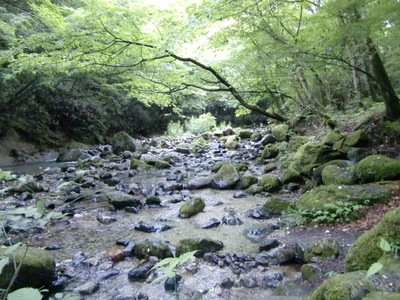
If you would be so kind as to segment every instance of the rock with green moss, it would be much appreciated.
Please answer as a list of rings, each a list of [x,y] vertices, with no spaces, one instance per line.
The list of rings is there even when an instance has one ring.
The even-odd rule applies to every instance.
[[[343,168],[335,165],[328,165],[322,170],[321,175],[322,180],[323,184],[327,185],[334,184],[340,184],[349,185],[354,184],[356,180],[355,176],[354,167],[347,167]]]
[[[242,139],[250,139],[254,132],[249,130],[240,130],[238,134],[239,138]]]
[[[199,198],[191,198],[186,202],[182,205],[179,211],[179,217],[184,218],[189,218],[194,215],[200,212],[205,208],[205,204],[203,199]]]
[[[6,289],[10,283],[10,281],[13,277],[15,270],[14,265],[22,264],[12,288],[13,290],[25,287],[42,288],[50,285],[54,278],[55,274],[55,262],[53,257],[46,250],[30,247],[28,248],[21,246],[10,254],[4,254],[5,249],[1,249],[1,255],[4,255],[9,261],[4,267],[0,275],[0,288]]]
[[[229,165],[229,164],[234,166],[237,170],[238,171],[246,171],[248,168],[249,167],[245,164],[240,163],[222,162],[217,162],[212,168],[211,172],[217,173],[224,165]]]
[[[383,186],[370,184],[371,185],[332,185],[320,186],[311,190],[300,196],[296,204],[299,209],[308,210],[312,212],[319,211],[330,211],[336,207],[340,208],[344,202],[345,203],[364,205],[371,205],[375,203],[382,203],[388,201],[390,198],[390,190],[386,187]]]
[[[170,245],[166,242],[156,238],[150,238],[137,245],[136,246],[134,250],[134,254],[137,258],[142,259],[148,256],[154,256],[160,258],[158,259],[163,259],[169,257],[173,257],[173,253],[172,253]]]
[[[152,166],[143,161],[138,159],[132,158],[130,162],[130,168],[133,169],[148,169],[152,168]]]
[[[284,184],[293,183],[300,183],[304,181],[303,178],[300,173],[296,169],[292,168],[289,168],[284,171],[282,176],[282,180]]]
[[[382,264],[382,268],[380,272],[386,275],[390,275],[400,277],[400,259],[398,255],[391,252],[387,252],[377,261]]]
[[[73,148],[75,149],[67,149],[59,153],[58,157],[57,158],[57,162],[69,162],[78,161],[79,159],[83,159],[82,160],[93,158],[92,157],[86,150],[78,148]]]
[[[241,178],[239,173],[235,167],[231,164],[227,164],[222,166],[212,179],[211,184],[212,187],[216,189],[227,189],[232,188],[239,182],[240,178]]]
[[[200,238],[188,238],[186,239],[180,240],[176,247],[176,256],[180,256],[182,254],[193,251],[198,250],[198,252],[194,255],[198,256],[202,256],[206,253],[211,252],[215,252],[221,250],[224,246],[222,242],[220,241],[210,239]]]
[[[381,291],[378,291],[370,293],[368,295],[362,298],[362,300],[399,300],[400,298],[400,293],[387,292]]]
[[[88,150],[89,148],[90,147],[86,144],[74,141],[71,141],[68,146],[67,148],[70,149],[84,149]]]
[[[264,136],[261,140],[261,144],[265,146],[265,145],[274,143],[278,140],[271,134],[268,134]]]
[[[280,151],[279,146],[279,144],[268,144],[270,145],[266,145],[263,150],[261,156],[264,159],[268,159],[277,157]]]
[[[333,257],[338,257],[340,250],[339,245],[335,239],[331,238],[323,238],[316,241],[308,242],[309,243],[300,242],[296,243],[296,249],[299,255],[300,259],[306,262],[313,262],[315,258],[321,259]]]
[[[112,192],[107,193],[108,202],[116,208],[114,209],[122,209],[126,207],[136,207],[138,208],[142,206],[142,201],[133,196],[120,191],[114,191]]]
[[[241,178],[237,185],[235,186],[239,189],[240,189],[244,190],[248,188],[252,185],[258,183],[258,178],[254,176],[248,175],[244,175],[246,176],[241,176]]]
[[[287,140],[287,138],[289,130],[289,126],[286,124],[278,124],[278,125],[271,127],[271,132],[272,134],[277,140],[278,141],[282,142]]]
[[[380,222],[371,229],[361,235],[350,248],[345,258],[345,267],[346,271],[363,270],[367,270],[371,265],[379,260],[385,252],[379,247],[381,238],[383,238],[391,244],[400,245],[400,231],[397,229],[400,228],[400,207],[399,207],[387,213]]]
[[[323,137],[320,143],[320,144],[330,146],[332,146],[337,142],[343,139],[344,138],[343,135],[338,132],[334,131],[332,131]]]
[[[133,152],[135,152],[137,148],[137,146],[135,140],[127,133],[123,131],[117,133],[110,139],[110,143],[113,148],[114,153],[118,154],[126,150]]]
[[[293,201],[279,197],[274,196],[269,199],[263,206],[267,212],[271,213],[275,215],[281,215],[283,211],[287,211],[291,206]]]
[[[254,195],[259,194],[263,192],[263,187],[261,187],[261,186],[257,184],[254,184],[252,185],[246,189],[245,190],[246,193],[250,195]]]
[[[372,282],[366,278],[366,272],[351,272],[348,273],[336,275],[324,281],[310,296],[310,300],[361,300],[363,297],[376,290],[376,288]]]
[[[266,164],[263,171],[265,173],[269,173],[276,169],[277,169],[277,164],[273,162]]]
[[[256,142],[261,141],[262,137],[261,133],[259,132],[255,132],[250,136],[250,140],[254,142]]]
[[[302,279],[308,281],[312,281],[319,277],[321,274],[321,269],[317,264],[312,263],[308,264],[303,264],[300,270],[302,275]]]
[[[336,150],[324,145],[314,144],[307,143],[301,146],[294,155],[293,158],[297,168],[303,173],[308,173],[315,168],[332,160],[346,158],[346,154],[340,150]]]
[[[259,184],[263,189],[263,191],[272,193],[275,192],[279,191],[282,185],[282,184],[279,178],[276,176],[266,174],[260,177]]]
[[[356,175],[361,181],[366,182],[375,182],[383,180],[391,180],[400,179],[400,159],[393,159],[383,155],[372,155],[365,158],[358,163],[356,167]]]
[[[158,169],[166,169],[171,168],[171,165],[166,161],[160,160],[156,160],[154,166]]]
[[[239,148],[240,146],[238,140],[239,140],[237,136],[235,135],[231,135],[233,136],[227,136],[226,139],[225,144],[225,148],[231,150],[235,150]]]
[[[344,145],[350,147],[362,147],[367,146],[369,141],[368,137],[365,133],[365,132],[361,130],[358,130],[351,133],[346,137],[344,141]]]

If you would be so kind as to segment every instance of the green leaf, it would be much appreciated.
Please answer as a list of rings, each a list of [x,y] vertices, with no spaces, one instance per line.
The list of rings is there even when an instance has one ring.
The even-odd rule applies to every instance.
[[[383,265],[381,263],[377,262],[373,264],[372,264],[367,272],[366,276],[367,278],[379,272],[383,267]]]
[[[2,257],[0,261],[0,274],[1,274],[3,269],[10,261],[9,257]]]
[[[42,296],[39,290],[38,289],[30,288],[21,288],[9,294],[8,293],[7,300],[28,300],[26,299],[33,300],[41,300],[42,298]]]
[[[383,238],[381,238],[380,243],[380,245],[379,245],[381,249],[385,252],[390,252],[391,250],[391,246],[389,242],[388,242]]]
[[[36,205],[37,209],[37,213],[38,213],[42,216],[43,216],[46,210],[46,208],[42,201],[39,200]]]
[[[16,250],[21,244],[21,242],[19,242],[15,244],[6,249],[4,252],[5,255],[10,254]]]
[[[180,265],[186,262],[192,258],[196,252],[200,251],[198,250],[193,250],[195,251],[187,252],[179,256],[179,265]]]

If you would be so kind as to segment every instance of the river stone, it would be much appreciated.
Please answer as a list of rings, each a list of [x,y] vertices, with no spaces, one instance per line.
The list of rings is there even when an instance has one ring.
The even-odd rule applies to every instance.
[[[315,258],[329,258],[334,256],[336,257],[339,255],[340,249],[339,245],[335,239],[331,238],[323,238],[316,241],[305,244],[301,242],[296,243],[296,249],[299,254],[300,259],[306,262],[313,262]]]
[[[215,252],[221,250],[224,246],[222,242],[220,241],[210,239],[200,238],[187,238],[189,239],[184,239],[180,240],[176,247],[176,255],[177,257],[185,253],[192,251],[198,250],[195,255],[196,257],[200,257],[209,252]]]
[[[293,183],[299,183],[303,182],[303,178],[299,172],[295,169],[293,168],[289,168],[284,171],[282,176],[282,180],[284,184]]]
[[[368,145],[369,140],[368,137],[365,132],[361,130],[358,130],[351,133],[346,137],[344,141],[344,145],[350,147],[363,147],[367,145]]]
[[[334,300],[338,299],[343,300],[357,300],[361,299],[368,294],[376,290],[376,288],[372,282],[366,278],[366,272],[349,272],[351,273],[339,274],[334,276],[324,281],[311,295],[310,300]]]
[[[135,170],[138,169],[149,169],[153,167],[149,165],[145,162],[139,159],[133,158],[132,158],[130,162],[130,168]]]
[[[206,188],[210,187],[212,178],[208,177],[198,177],[192,179],[188,182],[187,187],[190,190],[192,190]]]
[[[245,216],[250,218],[259,219],[270,219],[273,217],[271,213],[267,211],[264,207],[260,207],[262,208],[250,209],[245,212]]]
[[[221,224],[221,220],[220,222],[219,220],[215,218],[211,218],[208,222],[201,226],[201,228],[206,229],[217,227]]]
[[[277,227],[274,225],[270,224],[268,225],[263,227],[259,227],[249,228],[244,229],[243,234],[244,232],[245,237],[254,242],[259,242],[266,239],[266,237],[272,233]]]
[[[112,205],[117,209],[122,209],[126,207],[137,207],[137,208],[142,206],[142,202],[138,199],[131,195],[126,194],[126,193],[118,191],[112,191],[114,192],[110,192],[107,194],[108,200],[108,202]]]
[[[329,165],[324,168],[323,169],[321,175],[323,184],[327,185],[334,184],[343,184],[347,185],[354,184],[355,182],[355,175],[354,168],[352,167],[347,167],[343,168],[335,165]]]
[[[382,203],[388,201],[390,198],[390,191],[387,187],[369,184],[371,185],[334,185],[320,186],[311,190],[300,196],[296,204],[299,209],[313,211],[332,211],[332,204],[351,203],[365,205],[367,199],[369,205],[376,203]]]
[[[362,298],[362,300],[399,300],[400,298],[400,293],[396,293],[380,291],[376,291],[376,292],[369,293],[368,295]]]
[[[274,215],[281,215],[282,213],[283,212],[288,210],[292,204],[291,200],[290,200],[275,196],[272,196],[263,206],[263,208],[268,212]]]
[[[302,279],[307,281],[311,282],[320,276],[322,271],[321,270],[321,269],[318,265],[313,263],[309,263],[309,264],[303,264],[300,270],[302,275]]]
[[[240,181],[237,183],[236,188],[244,190],[248,188],[252,185],[257,183],[258,182],[258,178],[254,176],[248,175],[244,175],[246,176],[241,176]]]
[[[242,139],[247,139],[251,138],[251,137],[254,132],[247,130],[240,130],[238,134],[239,138]]]
[[[266,174],[260,177],[259,185],[263,188],[263,191],[268,192],[274,192],[278,191],[281,187],[282,184],[281,183],[278,177],[276,176]]]
[[[400,231],[397,229],[400,228],[400,206],[385,215],[380,222],[371,229],[362,234],[354,243],[350,248],[345,258],[345,267],[346,271],[367,270],[371,265],[379,260],[385,252],[379,246],[381,238],[383,238],[389,242],[389,244],[400,245]]]
[[[263,187],[259,186],[258,184],[254,184],[252,185],[244,191],[246,192],[246,193],[250,195],[254,195],[259,194],[263,192]]]
[[[5,289],[7,288],[15,272],[14,263],[18,265],[22,263],[21,267],[12,288],[14,290],[25,287],[40,288],[50,285],[55,275],[55,261],[51,254],[45,250],[37,248],[20,246],[10,254],[5,254],[6,249],[1,249],[1,254],[9,258],[9,262],[4,267],[0,275],[0,288]]]
[[[194,215],[200,212],[205,208],[205,204],[203,199],[199,198],[191,198],[186,202],[182,205],[179,211],[179,217],[184,218],[189,218]]]
[[[99,284],[100,283],[96,282],[89,281],[79,286],[74,290],[80,293],[78,294],[85,295],[91,295],[96,292],[99,288]]]
[[[391,180],[400,179],[400,160],[387,157],[383,155],[372,155],[365,158],[358,163],[356,167],[356,173],[357,177],[364,182],[374,182],[384,180]]]
[[[182,279],[182,276],[178,274],[174,274],[176,275],[172,277],[168,277],[164,282],[164,289],[167,291],[172,291],[170,292],[176,291],[180,280]]]
[[[227,214],[229,215],[225,215],[222,219],[222,223],[230,226],[241,225],[244,223],[236,216],[232,214]]]
[[[145,281],[150,274],[150,270],[156,265],[156,261],[154,259],[150,259],[149,261],[143,263],[136,267],[132,269],[128,272],[128,277],[129,281],[134,282],[138,282]]]
[[[36,193],[45,191],[45,189],[42,184],[33,178],[34,177],[30,175],[26,175],[20,180],[16,181],[16,185],[12,189],[13,191],[18,193],[31,192]]]
[[[232,136],[227,136],[226,139],[225,144],[225,148],[231,150],[235,150],[239,148],[240,146],[239,142],[238,141],[238,136],[234,135],[230,135]]]
[[[141,221],[133,228],[136,230],[149,233],[160,232],[166,231],[172,229],[172,227],[168,225],[164,224],[149,223],[143,222],[145,221]]]
[[[262,136],[260,132],[255,132],[250,136],[250,140],[254,142],[257,142],[261,140],[262,138]]]
[[[249,167],[245,164],[239,163],[221,162],[217,162],[212,168],[211,172],[215,173],[219,171],[223,166],[228,165],[233,165],[237,171],[246,171],[248,168]]]
[[[134,139],[125,132],[123,131],[122,131],[117,133],[110,139],[110,143],[113,148],[114,153],[118,154],[126,150],[133,152],[137,151],[136,150],[136,143]]]
[[[239,182],[240,178],[240,174],[232,164],[228,164],[221,167],[217,173],[212,179],[211,184],[212,187],[216,189],[227,189],[232,188],[236,185],[235,184]]]
[[[278,265],[291,261],[295,256],[294,252],[291,250],[285,248],[279,247],[280,248],[275,248],[271,250],[262,252],[256,255],[255,260],[256,258],[257,264],[258,263],[264,266],[269,266]]]
[[[268,134],[266,135],[262,138],[260,142],[261,142],[261,144],[265,146],[265,145],[275,143],[277,141],[275,137],[271,134]]]
[[[79,159],[84,160],[92,158],[92,154],[91,156],[87,151],[88,150],[78,149],[67,149],[59,153],[57,158],[57,162],[67,162],[78,161]]]
[[[263,150],[261,156],[264,159],[268,159],[275,158],[278,156],[279,152],[279,144],[268,144],[270,145],[266,145]]]
[[[279,247],[281,244],[278,240],[274,239],[268,239],[264,241],[263,241],[261,245],[259,246],[259,250],[260,252],[264,251],[268,251],[275,248]]]
[[[277,164],[273,162],[271,163],[266,164],[264,168],[263,173],[269,173],[276,169],[277,169]]]
[[[287,124],[279,124],[277,125],[272,127],[271,130],[272,135],[279,141],[282,142],[282,141],[286,141],[288,135],[289,127]]]
[[[328,134],[323,137],[320,143],[320,144],[328,146],[332,146],[336,143],[344,138],[343,135],[335,131],[332,131],[328,133]]]
[[[139,257],[137,258],[142,259],[148,256],[154,256],[160,259],[163,259],[167,257],[173,257],[173,254],[168,243],[156,238],[151,238],[147,239],[141,243],[137,244],[134,250],[134,256]]]
[[[308,143],[301,146],[293,156],[294,161],[298,169],[303,173],[308,173],[317,167],[332,160],[346,158],[346,154],[340,150],[334,149],[328,146]]]

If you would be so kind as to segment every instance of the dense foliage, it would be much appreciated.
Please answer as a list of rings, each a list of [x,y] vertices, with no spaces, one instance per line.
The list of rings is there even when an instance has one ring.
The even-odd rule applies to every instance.
[[[234,122],[237,116],[249,113],[263,115],[261,119],[250,119],[259,122],[269,120],[286,121],[313,115],[333,126],[336,112],[355,112],[366,109],[377,102],[385,102],[387,118],[394,120],[400,118],[400,107],[398,95],[400,91],[400,34],[399,27],[400,3],[395,0],[322,0],[311,1],[257,0],[194,0],[190,1],[70,0],[26,0],[22,1],[1,1],[0,7],[0,135],[15,130],[26,137],[45,144],[60,144],[65,137],[94,143],[117,131],[124,130],[132,134],[150,134],[165,129],[169,122],[211,112],[220,120]]]

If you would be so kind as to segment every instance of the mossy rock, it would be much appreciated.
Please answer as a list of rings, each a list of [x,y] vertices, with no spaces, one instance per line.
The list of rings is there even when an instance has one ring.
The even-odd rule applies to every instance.
[[[79,159],[83,159],[82,160],[93,158],[92,157],[87,151],[87,150],[76,148],[72,149],[68,149],[61,152],[60,153],[57,158],[57,162],[67,162],[78,161]]]
[[[346,271],[363,270],[367,270],[371,265],[379,260],[384,253],[382,249],[379,246],[381,238],[383,238],[391,244],[400,245],[400,231],[397,229],[400,228],[400,206],[385,215],[382,220],[371,229],[361,235],[354,243],[349,250],[345,258],[345,267]]]
[[[364,182],[375,182],[383,180],[391,180],[400,179],[400,160],[387,157],[383,155],[372,155],[365,158],[358,163],[356,167],[356,174],[359,179]]]
[[[368,295],[362,298],[362,300],[399,300],[400,298],[400,293],[396,293],[380,291],[376,291],[376,292],[369,293]]]
[[[281,145],[279,144],[268,144],[270,145],[266,145],[263,150],[261,156],[264,159],[268,159],[277,157],[280,151],[279,146]]]
[[[126,150],[133,152],[135,152],[137,147],[135,140],[127,133],[123,131],[117,133],[110,139],[110,143],[113,148],[114,153],[118,154]]]
[[[272,193],[273,192],[279,191],[282,185],[282,184],[278,177],[277,176],[267,175],[269,174],[261,176],[259,183],[259,184],[263,189],[263,191]]]
[[[179,256],[185,253],[197,250],[199,251],[194,255],[198,257],[205,255],[203,254],[210,252],[215,252],[221,250],[224,246],[222,242],[220,241],[210,239],[198,238],[189,238],[179,241],[179,242],[176,247],[176,256]]]
[[[292,168],[289,168],[284,171],[282,176],[282,180],[284,184],[293,183],[299,183],[303,182],[303,178],[300,173],[296,169]]]
[[[182,205],[179,211],[179,217],[184,218],[189,218],[194,215],[200,212],[205,208],[205,204],[203,199],[199,198],[191,198],[186,202]]]
[[[240,130],[238,134],[239,138],[242,139],[250,139],[251,137],[254,133],[253,131],[245,130]]]
[[[372,282],[366,278],[366,272],[354,272],[336,275],[324,281],[310,296],[310,300],[361,300],[363,297],[376,290],[376,288]]]
[[[134,254],[137,258],[142,259],[148,256],[154,256],[160,258],[158,259],[163,259],[169,257],[173,257],[173,254],[168,243],[159,239],[154,238],[150,238],[137,245],[136,246],[134,250]]]
[[[300,270],[302,275],[302,279],[308,281],[312,281],[319,277],[321,274],[321,269],[317,264],[312,263],[308,264],[303,264]]]
[[[320,144],[330,146],[332,146],[337,142],[343,139],[344,138],[343,135],[335,131],[332,131],[323,137],[323,138],[320,143]]]
[[[346,158],[346,154],[342,151],[333,149],[329,146],[314,144],[308,144],[303,145],[298,149],[293,158],[297,167],[301,172],[306,174],[315,168],[319,166],[332,160]]]
[[[342,168],[335,165],[328,165],[322,170],[321,175],[323,184],[327,185],[334,184],[339,184],[350,185],[355,183],[355,175],[354,166],[350,167]]]
[[[171,166],[167,161],[157,160],[154,165],[157,169],[166,169],[171,168]]]
[[[337,160],[333,160],[326,163],[314,169],[313,173],[314,177],[321,177],[322,173],[322,170],[326,167],[330,165],[334,165],[339,167],[342,168],[346,168],[350,166],[352,161],[339,159]]]
[[[267,164],[266,164],[263,171],[265,172],[263,173],[268,173],[273,171],[273,170],[277,169],[277,164],[275,163],[269,163]]]
[[[68,146],[67,148],[70,149],[83,149],[88,150],[89,148],[90,147],[86,144],[75,141],[71,141]]]
[[[239,173],[235,167],[231,164],[227,164],[222,166],[212,179],[211,184],[212,187],[216,189],[227,189],[232,188],[239,182],[240,178],[241,178]]]
[[[287,140],[287,138],[289,130],[289,126],[286,124],[278,124],[278,125],[271,127],[271,132],[272,134],[277,140],[278,141],[282,142]]]
[[[282,212],[286,211],[291,207],[292,203],[292,201],[287,199],[284,199],[280,197],[271,197],[263,206],[263,208],[265,208],[267,212],[271,213],[274,215],[280,215],[283,213]]]
[[[130,168],[133,169],[149,169],[153,167],[143,161],[138,159],[132,158],[130,162]]]
[[[18,265],[22,262],[21,267],[11,290],[13,290],[25,287],[40,288],[50,285],[54,278],[55,274],[55,261],[48,251],[42,249],[30,247],[28,248],[21,246],[10,254],[4,255],[5,248],[1,250],[2,254],[3,255],[9,258],[9,263],[5,265],[0,275],[0,288],[5,289],[7,288],[13,275],[15,270],[14,266],[14,262]]]
[[[240,146],[238,140],[239,140],[237,136],[235,135],[231,135],[233,136],[227,136],[226,139],[225,144],[225,148],[231,150],[235,150],[239,148]]]
[[[311,190],[300,196],[296,204],[299,209],[313,211],[332,211],[332,205],[346,203],[359,204],[361,205],[379,203],[388,201],[390,198],[390,190],[384,186],[369,184],[371,185],[332,185],[320,186]]]
[[[335,257],[339,255],[340,249],[339,245],[335,239],[331,238],[324,238],[316,241],[310,242],[306,244],[300,242],[296,244],[296,249],[298,252],[301,259],[306,262],[312,262],[316,257],[320,259]]]
[[[255,132],[250,136],[250,140],[254,142],[256,142],[261,141],[262,137],[261,133],[259,132]]]
[[[369,141],[368,137],[365,132],[361,130],[357,130],[349,134],[345,139],[343,144],[346,146],[351,147],[362,147],[367,146]]]
[[[235,186],[239,189],[240,189],[244,190],[248,188],[252,185],[258,183],[258,178],[254,176],[248,175],[244,176],[241,176],[241,178],[237,185]]]
[[[379,272],[386,275],[390,275],[400,277],[400,259],[398,256],[391,253],[386,253],[377,261],[383,265],[382,270]]]
[[[246,171],[248,168],[249,167],[245,164],[239,163],[221,162],[217,162],[212,168],[211,172],[217,173],[224,165],[233,165],[236,169],[238,171]]]
[[[277,140],[272,134],[268,134],[264,136],[261,140],[261,144],[265,146],[266,145],[271,144],[276,142]]]
[[[262,186],[261,186],[257,184],[254,184],[252,185],[246,189],[245,190],[246,193],[250,195],[254,195],[262,193],[264,191]]]
[[[116,208],[114,209],[122,209],[126,207],[136,207],[138,208],[142,206],[142,202],[138,199],[133,196],[120,191],[115,191],[107,193],[108,202]]]

